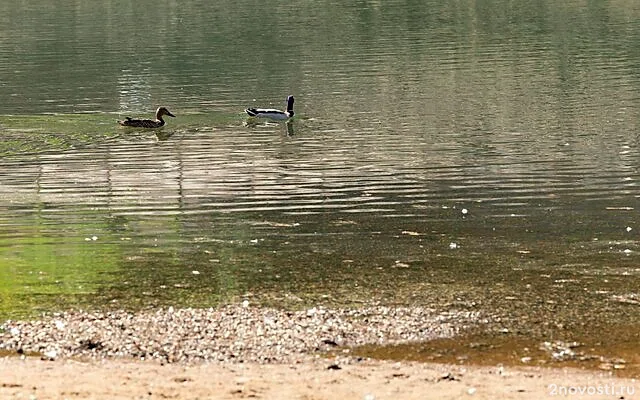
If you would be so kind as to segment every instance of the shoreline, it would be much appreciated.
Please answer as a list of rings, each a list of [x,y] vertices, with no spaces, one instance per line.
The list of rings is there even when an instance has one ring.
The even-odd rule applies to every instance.
[[[457,311],[442,312],[420,307],[391,307],[376,305],[350,309],[333,309],[318,307],[296,311],[288,311],[263,307],[251,307],[244,303],[207,309],[159,309],[132,313],[124,311],[98,312],[72,311],[47,315],[31,321],[6,321],[0,325],[0,388],[0,398],[15,399],[154,398],[195,399],[279,398],[322,399],[457,399],[469,396],[478,399],[536,399],[552,396],[571,398],[639,398],[640,387],[637,379],[616,377],[613,372],[539,366],[485,366],[407,361],[396,362],[354,356],[355,346],[399,344],[454,337],[469,328],[480,326],[488,321],[477,312]]]
[[[456,311],[437,313],[432,309],[420,307],[391,307],[377,305],[359,308],[334,308],[315,307],[304,310],[289,311],[263,307],[249,307],[246,303],[242,305],[228,305],[210,309],[170,308],[132,313],[124,311],[98,312],[73,311],[48,315],[38,320],[24,321],[6,321],[0,325],[0,350],[13,351],[22,354],[42,354],[49,359],[76,357],[102,358],[109,357],[128,357],[133,359],[158,360],[169,363],[185,363],[203,361],[227,362],[292,363],[309,356],[336,350],[348,352],[351,347],[369,344],[391,344],[423,341],[454,336],[470,326],[480,325],[483,321],[478,312]]]

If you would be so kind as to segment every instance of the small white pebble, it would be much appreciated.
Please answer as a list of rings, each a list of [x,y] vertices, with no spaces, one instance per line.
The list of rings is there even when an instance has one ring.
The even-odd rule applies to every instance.
[[[59,330],[64,330],[66,326],[66,325],[63,321],[57,320],[56,319],[55,324],[56,328]]]
[[[458,247],[457,243],[453,242],[452,241],[449,245],[449,248],[452,249],[457,249]]]
[[[470,388],[469,388],[467,392],[470,395],[472,395],[476,393],[476,388],[472,388],[474,387]]]
[[[249,302],[248,300],[244,300],[242,303],[242,307],[245,308],[249,307]]]
[[[195,270],[193,270],[192,273],[194,275],[199,275],[200,273],[199,271]]]
[[[93,241],[95,241],[99,238],[98,237],[94,235],[94,236],[91,237],[92,242]]]
[[[375,396],[372,394],[367,394],[364,396],[364,400],[375,400]]]
[[[250,378],[246,377],[247,376],[244,376],[237,378],[236,381],[235,381],[237,385],[244,385],[250,381]]]
[[[465,208],[464,207],[461,211],[462,214],[464,215],[468,214],[468,210]]]
[[[632,253],[632,250],[629,249],[625,249],[624,251],[623,249],[623,253],[627,254],[627,255]]]
[[[10,334],[13,336],[19,336],[20,334],[20,329],[16,328],[17,327],[12,327],[10,330]]]
[[[630,227],[626,227],[626,231],[628,232],[632,231],[632,228]]]
[[[44,352],[43,355],[48,359],[52,360],[56,359],[57,355],[57,351],[53,350],[49,350],[51,351]]]

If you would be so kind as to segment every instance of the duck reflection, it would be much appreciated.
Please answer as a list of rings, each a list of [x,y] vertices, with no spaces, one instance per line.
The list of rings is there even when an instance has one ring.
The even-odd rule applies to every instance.
[[[157,137],[158,141],[165,141],[167,140],[175,134],[175,132],[173,131],[165,131],[159,130],[154,132],[156,137]]]
[[[260,122],[255,119],[257,118],[249,118],[244,122],[244,126],[252,128],[255,128],[259,126],[270,126],[276,125],[272,122]],[[286,136],[295,136],[295,120],[290,120],[278,125],[283,125],[286,129]]]
[[[287,135],[289,136],[293,136],[295,135],[294,122],[295,121],[288,121],[285,123],[287,130]]]

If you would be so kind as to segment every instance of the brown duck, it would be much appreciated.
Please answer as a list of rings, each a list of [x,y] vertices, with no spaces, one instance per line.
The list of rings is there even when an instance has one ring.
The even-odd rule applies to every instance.
[[[163,107],[159,107],[156,111],[155,120],[145,119],[133,119],[127,116],[125,120],[120,120],[116,121],[121,125],[130,127],[153,128],[158,128],[164,126],[165,122],[162,117],[165,115],[172,117],[175,117],[167,108]]]

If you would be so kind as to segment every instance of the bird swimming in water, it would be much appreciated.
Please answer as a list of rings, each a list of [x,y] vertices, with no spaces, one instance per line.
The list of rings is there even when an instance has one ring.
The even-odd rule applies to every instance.
[[[252,117],[263,118],[268,118],[276,120],[286,120],[294,116],[293,106],[294,104],[294,98],[291,94],[287,98],[287,107],[286,111],[276,110],[278,109],[254,108],[248,108],[244,110],[248,115]]]
[[[165,115],[172,117],[175,117],[167,108],[163,107],[159,107],[156,111],[155,120],[145,119],[133,119],[127,116],[125,120],[119,120],[117,121],[120,125],[130,127],[153,128],[158,128],[164,126],[165,122],[162,117]]]

